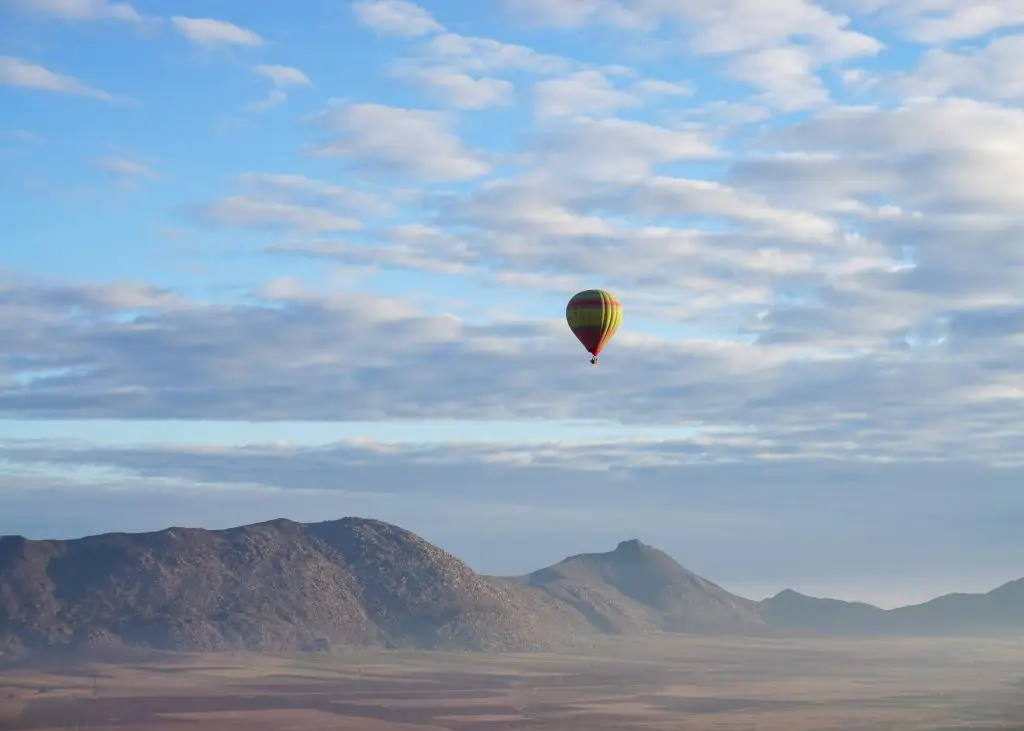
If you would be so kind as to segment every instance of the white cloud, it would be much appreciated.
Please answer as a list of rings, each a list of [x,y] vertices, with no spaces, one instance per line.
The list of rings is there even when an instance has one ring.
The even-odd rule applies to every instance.
[[[849,28],[849,18],[831,13],[807,0],[774,0],[768,3],[757,0],[730,0],[724,4],[713,7],[695,0],[666,3],[665,13],[680,22],[697,24],[693,37],[696,50],[707,53],[730,53],[768,49],[791,41],[797,36],[807,38],[816,57],[825,60],[836,60],[877,53],[881,48],[881,43],[873,38]]]
[[[258,75],[269,80],[273,86],[265,98],[248,105],[249,111],[260,112],[275,108],[288,100],[288,94],[286,89],[297,86],[311,86],[311,81],[305,73],[296,68],[278,65],[258,65],[253,67],[253,72]]]
[[[830,218],[776,205],[748,191],[709,181],[638,175],[632,180],[615,168],[597,185],[588,176],[601,170],[581,170],[574,157],[555,160],[542,172],[484,185],[477,193],[447,200],[436,217],[441,226],[459,226],[460,235],[429,228],[381,231],[379,245],[321,244],[291,248],[351,265],[377,264],[423,271],[462,273],[492,284],[565,293],[591,277],[610,282],[649,316],[683,320],[722,314],[773,304],[772,284],[785,277],[814,278],[844,262],[856,262],[861,271],[886,270],[895,266],[883,249],[855,240],[848,243]],[[729,232],[716,234],[699,228],[712,218]],[[497,271],[488,263],[496,259],[503,263]],[[661,223],[667,218],[677,221],[674,226]],[[612,150],[616,166],[623,162]]]
[[[623,210],[635,215],[649,215],[655,217],[691,215],[720,215],[748,225],[755,231],[766,236],[779,235],[791,240],[825,244],[838,235],[838,226],[829,218],[796,210],[784,210],[769,203],[765,198],[735,187],[712,181],[662,177],[656,177],[630,186],[617,186],[593,203],[594,207],[606,210]]]
[[[1024,167],[1024,111],[966,99],[921,99],[894,110],[862,108],[829,110],[810,122],[793,126],[772,136],[775,141],[793,148],[837,154],[830,166],[842,180],[842,168],[857,164],[874,174],[873,191],[897,196],[907,208],[932,214],[932,224],[951,214],[981,216],[974,224],[1012,224],[1024,196],[1019,177]]]
[[[385,219],[394,214],[394,207],[390,202],[370,193],[297,174],[247,172],[237,177],[237,193],[193,209],[193,215],[199,222],[210,225],[260,230],[304,237],[358,231],[364,227],[363,217]]]
[[[525,73],[543,76],[565,75],[581,71],[584,75],[578,79],[571,77],[561,83],[587,83],[586,74],[621,73],[623,68],[601,68],[562,56],[543,53],[527,46],[508,43],[493,39],[442,31],[417,45],[415,56],[395,60],[389,64],[388,71],[393,77],[419,85],[428,93],[448,106],[465,109],[478,109],[511,105],[515,100],[515,86],[509,81],[499,77],[503,74]],[[632,94],[639,96],[676,95],[689,93],[688,85],[651,81],[645,85],[637,84]]]
[[[109,93],[91,86],[76,78],[54,72],[41,65],[10,56],[0,56],[0,84],[61,94],[90,97],[106,101],[113,101],[114,97]]]
[[[171,18],[174,26],[190,41],[201,46],[211,47],[225,45],[258,46],[264,42],[262,37],[254,31],[238,26],[229,22],[215,19],[175,16]]]
[[[650,20],[642,8],[631,9],[627,3],[616,0],[502,0],[505,7],[524,23],[542,25],[565,29],[577,28],[591,22],[602,22],[615,26],[626,28],[646,28],[650,26]]]
[[[938,97],[956,94],[991,100],[1016,100],[1024,96],[1024,35],[1017,34],[995,38],[983,47],[959,52],[936,48],[925,51],[922,55],[916,69],[910,73],[896,76],[892,79],[899,90],[908,96],[925,97]]]
[[[254,199],[239,195],[234,195],[204,207],[200,211],[203,218],[211,222],[226,226],[255,228],[278,227],[293,228],[309,232],[334,231],[349,231],[362,227],[358,221],[320,209],[294,204]]]
[[[457,68],[467,73],[486,74],[511,71],[520,71],[538,74],[554,74],[565,73],[580,64],[563,56],[541,53],[530,47],[491,39],[447,32],[432,37],[424,44],[423,51],[425,57],[437,64]]]
[[[311,81],[307,75],[299,69],[292,67],[277,65],[258,65],[252,68],[255,73],[271,81],[277,87],[306,86],[311,85]]]
[[[475,78],[454,68],[424,66],[415,62],[401,62],[392,66],[391,73],[395,77],[422,87],[427,92],[449,106],[461,109],[481,109],[499,106],[508,106],[515,102],[515,90],[513,84],[505,80],[489,77]]]
[[[27,12],[51,16],[70,21],[97,20],[111,20],[141,23],[144,19],[133,6],[131,2],[113,2],[109,0],[12,0],[15,6]]]
[[[377,104],[358,104],[336,103],[317,115],[315,119],[340,136],[337,140],[312,148],[311,153],[316,156],[344,158],[354,164],[380,173],[408,175],[425,180],[464,180],[479,177],[488,172],[489,166],[480,155],[466,146],[455,133],[451,119],[439,112],[393,107]]]
[[[655,79],[642,79],[634,85],[634,89],[641,94],[655,96],[682,96],[684,97],[692,95],[694,90],[692,84],[685,82],[678,83]]]
[[[293,202],[304,201],[309,203],[352,212],[358,211],[369,215],[386,218],[394,213],[394,204],[377,195],[326,181],[295,174],[265,173],[248,172],[239,176],[238,183],[247,194],[277,200],[287,200]]]
[[[799,38],[806,40],[818,60],[836,60],[877,53],[881,48],[880,41],[850,28],[850,18],[831,13],[807,0],[725,0],[714,4],[693,0],[650,0],[634,3],[611,0],[504,0],[506,5],[526,22],[562,28],[578,27],[590,23],[601,23],[626,28],[646,29],[661,23],[674,23],[687,34],[696,52],[711,54],[735,53],[775,48]]]
[[[552,79],[539,82],[534,86],[534,97],[537,113],[543,117],[551,117],[593,114],[614,114],[622,108],[639,105],[642,101],[637,96],[616,88],[614,84],[604,75],[597,71],[580,71],[566,78]]]
[[[97,157],[91,161],[94,166],[103,171],[119,177],[135,179],[159,179],[164,176],[144,163],[131,158],[116,156]]]
[[[278,107],[288,100],[288,94],[283,89],[275,87],[270,90],[264,98],[246,105],[245,110],[256,113],[264,112]]]
[[[829,101],[829,94],[813,68],[811,55],[802,48],[790,46],[762,50],[739,55],[728,64],[728,73],[737,79],[751,84],[763,90],[762,96],[755,101],[787,111],[792,111],[821,106]]]
[[[686,126],[676,129],[645,123],[614,118],[604,119],[580,117],[539,130],[531,153],[539,169],[595,181],[627,181],[650,176],[657,166],[681,161],[715,159],[719,153],[712,139],[703,129]]]
[[[414,3],[403,0],[366,0],[352,4],[353,10],[362,24],[381,33],[407,37],[417,37],[444,30],[443,26],[435,20],[429,11]]]
[[[396,269],[450,275],[472,274],[472,264],[478,264],[475,258],[457,250],[448,250],[440,257],[438,251],[428,252],[417,246],[399,243],[377,244],[372,246],[356,245],[341,241],[304,240],[299,242],[288,242],[271,245],[264,250],[273,253],[311,257],[318,257],[345,263],[351,266],[363,266],[377,269],[386,267]],[[467,258],[466,262],[458,260],[460,256]]]
[[[896,28],[907,39],[923,43],[942,43],[956,40],[976,38],[995,31],[1024,23],[1024,9],[1017,0],[978,0],[968,3],[957,0],[843,0],[840,4],[855,12],[877,13],[880,20]]]
[[[851,28],[850,17],[830,12],[808,0],[730,0],[711,4],[692,0],[646,0],[639,2],[620,2],[614,0],[505,0],[505,5],[526,22],[560,28],[580,27],[592,23],[608,24],[626,30],[649,30],[663,25],[685,36],[691,53],[724,56],[727,75],[761,89],[762,94],[752,102],[789,112],[820,106],[829,101],[829,95],[818,74],[819,66],[877,54],[884,47],[878,40]],[[578,78],[575,83],[566,81],[544,82],[544,89],[554,91],[544,99],[565,98],[565,102],[547,105],[558,114],[569,113],[575,98],[588,113],[595,114],[637,104],[636,96],[593,79],[584,87]]]

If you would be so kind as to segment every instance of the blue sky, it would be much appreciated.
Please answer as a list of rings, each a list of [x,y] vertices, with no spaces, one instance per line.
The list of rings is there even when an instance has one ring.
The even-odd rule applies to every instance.
[[[736,592],[759,597],[785,588],[894,605],[957,590],[984,590],[1023,574],[1022,434],[1024,159],[1024,15],[1011,0],[991,0],[982,14],[955,0],[727,0],[495,0],[482,3],[314,0],[299,3],[0,0],[0,532],[52,538],[180,524],[220,527],[281,516],[312,520],[355,514],[392,520],[459,554],[480,571],[514,573],[637,536]],[[592,285],[612,288],[624,303],[626,321],[595,370],[561,319],[568,296]]]

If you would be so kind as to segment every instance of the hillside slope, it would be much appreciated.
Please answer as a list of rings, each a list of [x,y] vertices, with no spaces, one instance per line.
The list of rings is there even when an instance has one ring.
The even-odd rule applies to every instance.
[[[234,648],[268,651],[325,649],[337,645],[464,649],[534,649],[561,645],[590,628],[577,613],[536,593],[477,575],[459,560],[406,530],[379,521],[350,518],[317,524],[301,524],[282,520],[218,531],[174,528],[146,534],[110,534],[67,541],[35,541],[13,536],[0,539],[0,641],[9,646],[34,647],[52,645],[144,646],[178,650],[216,650]]]

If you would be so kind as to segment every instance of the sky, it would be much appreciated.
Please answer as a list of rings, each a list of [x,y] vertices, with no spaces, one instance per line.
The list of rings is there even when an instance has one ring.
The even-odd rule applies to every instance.
[[[0,0],[0,533],[51,539],[182,525],[218,528],[282,517],[311,522],[353,515],[383,519],[412,530],[487,573],[518,574],[636,537],[728,589],[756,600],[789,587],[810,594],[899,606],[953,591],[985,591],[1024,574],[1024,382],[1024,12],[1018,0],[546,0],[304,0],[288,3],[229,0]],[[609,287],[623,303],[624,323],[595,368],[564,322],[565,303],[577,290]]]

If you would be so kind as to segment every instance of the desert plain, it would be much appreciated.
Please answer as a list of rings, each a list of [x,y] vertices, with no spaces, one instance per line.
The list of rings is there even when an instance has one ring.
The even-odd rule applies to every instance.
[[[557,731],[602,731],[609,729],[806,731],[833,730],[938,731],[1024,728],[1024,639],[755,639],[664,636],[637,641],[603,641],[574,654],[492,654],[370,651],[293,655],[136,653],[119,658],[91,656],[37,658],[0,667],[0,730],[51,731],[76,728],[97,731],[238,730],[267,731],[451,731],[528,729]]]

